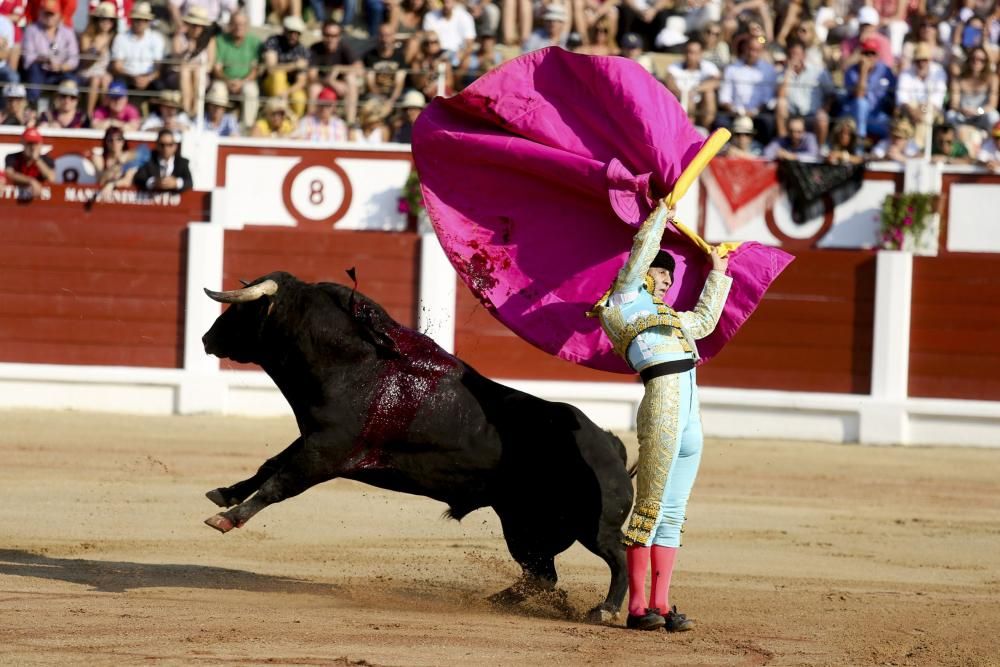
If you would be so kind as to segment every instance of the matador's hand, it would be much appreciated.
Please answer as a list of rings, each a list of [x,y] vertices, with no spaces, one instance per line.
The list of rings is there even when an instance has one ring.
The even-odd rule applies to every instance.
[[[725,273],[728,267],[728,257],[720,257],[718,248],[713,247],[710,253],[712,264],[712,270],[719,271]]]

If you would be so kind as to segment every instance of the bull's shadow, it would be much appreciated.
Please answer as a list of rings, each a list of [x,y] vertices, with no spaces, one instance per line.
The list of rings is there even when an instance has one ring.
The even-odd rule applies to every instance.
[[[337,586],[286,577],[260,574],[240,570],[191,564],[159,564],[67,558],[54,558],[22,550],[2,549],[0,553],[0,575],[42,578],[89,586],[93,591],[115,593],[144,588],[189,588],[329,595]]]

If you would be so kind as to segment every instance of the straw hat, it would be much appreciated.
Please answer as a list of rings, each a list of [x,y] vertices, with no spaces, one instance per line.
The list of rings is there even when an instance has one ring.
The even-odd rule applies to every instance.
[[[285,99],[278,97],[272,97],[267,99],[264,106],[265,113],[271,113],[275,111],[280,111],[287,114],[288,108]]]
[[[221,81],[216,81],[210,87],[205,97],[205,103],[226,108],[230,107],[230,102],[228,89],[225,83]]]
[[[286,16],[282,23],[284,30],[291,32],[297,32],[301,34],[306,31],[306,26],[304,22],[301,18],[294,16]]]
[[[390,109],[383,99],[374,97],[367,100],[363,103],[358,111],[358,120],[362,124],[379,121],[384,119],[389,115]]]
[[[149,2],[139,2],[134,5],[129,17],[131,20],[147,20],[152,21],[155,17],[153,13],[152,8]]]
[[[162,90],[160,96],[156,103],[161,106],[173,107],[178,109],[182,107],[182,97],[180,91],[174,90]]]
[[[202,7],[196,6],[191,6],[183,16],[183,22],[192,25],[206,27],[212,25],[212,21],[210,19],[206,10]]]
[[[414,90],[408,90],[403,96],[401,100],[400,107],[403,109],[411,109],[409,108],[423,109],[426,105],[426,98],[420,91]]]
[[[99,3],[90,14],[90,16],[96,18],[117,19],[118,17],[116,5],[112,2],[106,0]]]

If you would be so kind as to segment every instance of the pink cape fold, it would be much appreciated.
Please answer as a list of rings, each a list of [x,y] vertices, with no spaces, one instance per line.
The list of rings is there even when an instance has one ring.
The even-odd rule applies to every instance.
[[[596,369],[622,373],[634,373],[614,352],[597,319],[585,314],[607,289],[627,259],[637,227],[645,220],[656,200],[665,196],[705,141],[688,120],[675,98],[639,64],[625,58],[584,56],[553,47],[523,55],[486,74],[456,97],[435,99],[419,116],[413,132],[413,152],[428,213],[445,253],[465,283],[494,316],[522,338],[550,354]],[[716,354],[753,312],[769,285],[793,258],[785,252],[754,243],[744,243],[731,254],[729,270],[735,282],[717,329],[698,344],[703,363]],[[661,245],[678,259],[673,284],[666,300],[680,311],[694,307],[710,267],[708,256],[670,226]]]

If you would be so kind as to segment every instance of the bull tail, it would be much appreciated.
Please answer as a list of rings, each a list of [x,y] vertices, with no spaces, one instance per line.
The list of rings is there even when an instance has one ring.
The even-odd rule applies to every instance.
[[[627,465],[627,453],[623,442],[615,434],[608,430],[604,431],[612,440],[616,445],[623,465]],[[627,472],[630,478],[636,477],[638,464],[637,462],[627,468]]]
[[[630,479],[635,477],[637,473],[638,465],[638,461],[629,466],[627,470]]]

